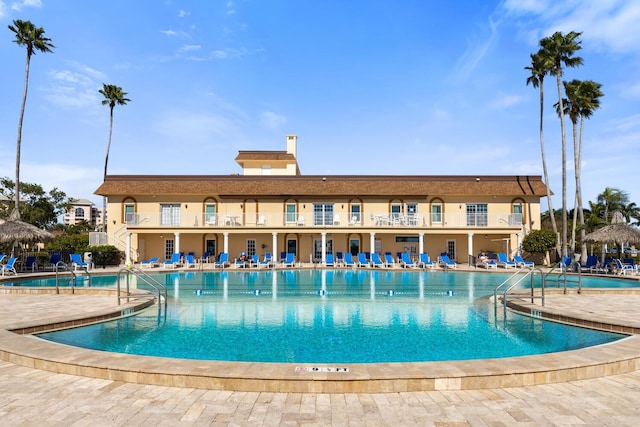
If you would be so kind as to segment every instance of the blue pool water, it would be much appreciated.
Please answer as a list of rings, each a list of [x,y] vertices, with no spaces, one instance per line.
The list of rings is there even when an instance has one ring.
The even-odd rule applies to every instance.
[[[178,358],[214,360],[307,363],[361,363],[459,360],[517,356],[562,351],[611,342],[624,336],[547,322],[508,312],[505,318],[501,309],[496,317],[488,297],[504,277],[494,274],[447,272],[400,272],[361,270],[278,270],[266,271],[159,274],[155,277],[167,285],[171,301],[166,312],[155,308],[128,318],[79,328],[42,334],[42,338],[56,342],[105,351]]]

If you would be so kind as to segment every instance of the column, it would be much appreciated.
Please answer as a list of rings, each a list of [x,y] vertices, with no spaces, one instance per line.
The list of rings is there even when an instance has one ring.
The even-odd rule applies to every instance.
[[[272,258],[274,262],[274,264],[278,262],[279,260],[278,250],[277,239],[278,233],[276,232],[272,232]]]
[[[468,233],[468,261],[471,267],[472,262],[474,249],[473,248],[473,238],[474,234],[472,233]]]
[[[424,233],[419,233],[419,252],[417,253],[421,254],[425,252],[424,249]]]
[[[321,260],[322,264],[326,264],[326,256],[327,236],[327,232],[321,232]]]
[[[223,235],[223,252],[225,253],[229,253],[229,234],[228,232],[224,232]]]
[[[132,233],[127,231],[126,236],[126,254],[125,265],[128,267],[132,266],[131,265],[131,256],[130,258],[131,250],[131,241]]]
[[[174,253],[180,253],[180,234],[181,233],[177,232],[175,233],[174,234],[175,238]]]
[[[371,232],[370,235],[370,253],[374,253],[375,251],[375,232]]]

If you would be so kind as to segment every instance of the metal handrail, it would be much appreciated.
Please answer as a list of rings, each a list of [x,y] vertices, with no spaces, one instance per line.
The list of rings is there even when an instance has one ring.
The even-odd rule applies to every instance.
[[[67,264],[62,261],[58,261],[54,267],[56,274],[55,280],[56,288],[56,294],[59,294],[59,274],[58,274],[60,270],[66,271],[71,273],[73,277],[73,285],[71,289],[72,294],[74,294],[74,289],[78,279],[78,276],[73,268],[70,268],[68,264]],[[89,278],[89,288],[91,285],[91,275],[86,267],[82,267],[87,274]]]
[[[563,294],[567,294],[567,282],[571,282],[567,273],[571,269],[577,270],[577,275],[578,293],[581,293],[581,283],[582,269],[579,263],[575,261],[569,266],[565,266],[561,261],[557,264],[550,270],[544,275],[545,281],[552,279],[546,279],[552,274],[557,274],[555,280],[559,288],[562,281],[563,290]],[[560,268],[560,273],[553,273],[558,268]]]
[[[158,303],[160,307],[163,295],[164,297],[164,307],[166,312],[168,299],[166,286],[158,281],[141,269],[133,266],[122,268],[117,272],[117,287],[118,305],[120,305],[121,299],[126,298],[128,303],[131,297],[129,275],[132,274],[143,281],[143,283],[149,286],[158,292]],[[120,276],[126,271],[126,296],[121,296]]]
[[[507,285],[509,285],[502,293],[502,300],[505,314],[506,316],[507,302],[507,297],[508,293],[521,283],[528,277],[530,278],[530,283],[531,295],[530,293],[531,302],[533,303],[535,298],[540,298],[543,307],[545,304],[545,277],[542,271],[539,267],[530,267],[524,266],[515,272],[495,288],[494,293],[494,311],[497,315],[498,296],[499,292]],[[541,288],[541,296],[535,296],[535,273],[539,273],[542,279]],[[524,275],[520,274],[525,270],[529,270]],[[513,283],[510,282],[517,277],[517,280]]]

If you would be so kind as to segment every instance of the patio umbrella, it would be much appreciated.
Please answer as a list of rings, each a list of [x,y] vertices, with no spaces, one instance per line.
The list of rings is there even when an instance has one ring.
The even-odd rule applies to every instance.
[[[20,220],[16,209],[11,214],[9,218],[0,224],[0,243],[27,242],[43,242],[54,239],[54,235],[49,232],[41,229],[33,225]]]

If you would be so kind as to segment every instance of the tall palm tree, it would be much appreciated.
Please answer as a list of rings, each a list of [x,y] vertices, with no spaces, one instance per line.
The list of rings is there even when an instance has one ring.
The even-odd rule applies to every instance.
[[[21,46],[25,46],[27,52],[26,61],[24,91],[19,119],[17,140],[16,157],[15,199],[14,210],[11,215],[15,220],[20,218],[19,208],[20,192],[20,165],[21,149],[22,129],[28,89],[29,73],[31,57],[38,51],[46,53],[51,51],[55,46],[51,43],[51,39],[44,36],[45,31],[43,28],[34,26],[30,21],[14,20],[12,25],[7,26],[15,35],[14,42]]]
[[[597,196],[597,203],[602,206],[600,210],[604,224],[610,224],[612,215],[614,211],[622,211],[629,202],[629,195],[622,190],[610,187],[606,187],[604,191]]]
[[[109,84],[103,84],[103,89],[99,89],[99,93],[103,95],[105,99],[102,100],[102,105],[108,105],[110,109],[110,122],[108,142],[105,159],[104,174],[104,180],[106,181],[110,148],[112,138],[113,118],[114,109],[116,105],[126,105],[131,99],[126,98],[127,92],[123,92],[121,87]],[[103,213],[102,217],[103,221],[103,231],[106,231],[106,196],[103,196]]]
[[[542,55],[554,63],[549,73],[556,76],[559,108],[558,111],[564,111],[562,99],[562,85],[563,63],[565,67],[574,67],[582,65],[583,61],[581,57],[574,57],[575,52],[581,49],[581,41],[578,39],[581,33],[572,31],[565,35],[560,32],[556,32],[552,36],[541,39],[540,43]],[[564,121],[564,115],[560,114],[562,146],[562,244],[562,255],[567,256],[567,196],[566,191],[567,187],[566,166],[566,137]]]
[[[542,51],[540,51],[535,54],[531,54],[531,66],[525,67],[525,69],[530,71],[531,75],[527,77],[526,84],[530,84],[535,88],[539,87],[540,109],[539,134],[542,163],[543,171],[547,194],[547,199],[549,208],[549,212],[554,212],[552,202],[551,193],[546,158],[544,143],[543,125],[544,109],[544,78],[550,71],[553,65],[549,57],[544,56]],[[552,229],[557,235],[557,224],[555,219],[555,215],[550,215]],[[556,250],[559,256],[559,241]]]
[[[580,125],[575,174],[576,174],[576,198],[579,209],[581,228],[581,241],[583,242],[586,235],[585,223],[581,187],[581,164],[585,119],[590,118],[595,110],[600,108],[600,98],[605,95],[601,90],[602,84],[590,80],[582,81],[578,88],[574,102],[578,107],[580,119]],[[582,243],[581,252],[584,260],[587,254],[586,244]]]

